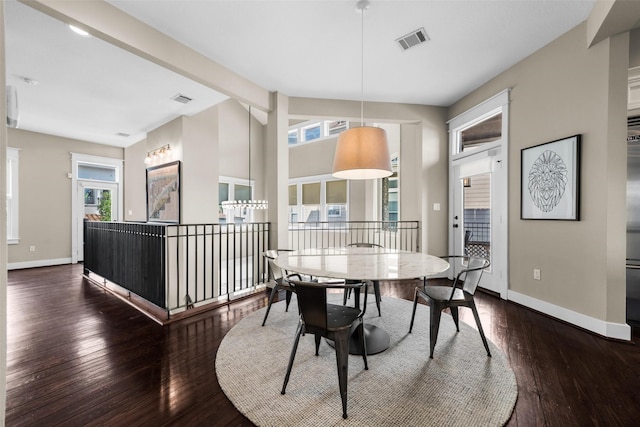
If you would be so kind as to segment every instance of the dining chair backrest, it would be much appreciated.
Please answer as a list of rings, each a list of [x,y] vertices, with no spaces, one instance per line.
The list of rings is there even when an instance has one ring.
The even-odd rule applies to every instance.
[[[274,281],[278,283],[282,283],[284,278],[284,274],[282,269],[278,266],[275,264],[275,260],[274,259],[270,259],[268,258],[269,269],[271,276],[271,277]]]
[[[470,256],[465,258],[467,262],[465,267],[458,275],[456,281],[464,280],[464,283],[462,289],[466,292],[472,295],[475,293],[481,279],[483,271],[490,265],[489,261],[487,259],[480,257]]]
[[[306,331],[310,333],[322,333],[328,329],[327,298],[327,288],[331,286],[322,283],[312,282],[289,281],[293,286],[297,296],[300,312],[305,323]]]

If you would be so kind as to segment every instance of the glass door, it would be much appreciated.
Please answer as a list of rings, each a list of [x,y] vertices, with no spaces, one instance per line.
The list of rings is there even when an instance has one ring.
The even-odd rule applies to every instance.
[[[78,210],[77,226],[78,246],[78,261],[83,261],[84,230],[83,226],[85,220],[90,221],[118,221],[118,185],[114,183],[104,183],[85,181],[78,181]]]
[[[488,259],[491,265],[483,274],[480,286],[493,292],[500,293],[501,259],[494,256],[493,243],[501,229],[499,225],[500,215],[495,215],[494,210],[500,201],[494,198],[496,186],[495,177],[493,171],[496,161],[490,157],[483,157],[476,160],[468,157],[465,162],[455,164],[454,169],[453,208],[452,216],[453,244],[454,254],[460,254],[483,257]],[[462,265],[457,265],[454,271],[459,271]]]

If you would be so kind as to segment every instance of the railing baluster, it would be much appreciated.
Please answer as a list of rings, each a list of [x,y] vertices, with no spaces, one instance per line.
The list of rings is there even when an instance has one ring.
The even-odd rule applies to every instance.
[[[269,223],[228,224],[148,224],[86,221],[85,226],[84,267],[87,272],[94,273],[144,298],[169,312],[174,312],[186,309],[185,295],[189,295],[194,303],[202,304],[227,301],[252,290],[259,283],[266,281],[267,264],[261,255],[266,249],[272,249]],[[339,246],[354,242],[376,243],[389,248],[415,251],[419,250],[419,221],[350,221],[346,222],[330,221],[331,222],[289,223],[289,241],[293,249]]]

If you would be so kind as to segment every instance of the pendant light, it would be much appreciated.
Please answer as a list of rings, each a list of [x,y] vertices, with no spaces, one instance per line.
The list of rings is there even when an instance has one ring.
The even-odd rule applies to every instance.
[[[370,179],[383,178],[392,175],[391,165],[388,144],[385,130],[377,127],[364,126],[363,106],[364,102],[364,14],[369,6],[369,0],[359,0],[356,5],[357,10],[361,13],[361,126],[343,131],[338,137],[334,158],[333,171],[333,177],[347,179]]]
[[[255,200],[251,199],[249,200],[243,200],[223,201],[221,204],[223,209],[268,209],[268,202],[265,200]],[[251,116],[251,108],[250,104],[248,108],[249,114],[248,116],[249,120],[248,135],[249,155],[248,164],[249,168],[248,175],[249,173],[248,185],[252,194],[251,185]]]

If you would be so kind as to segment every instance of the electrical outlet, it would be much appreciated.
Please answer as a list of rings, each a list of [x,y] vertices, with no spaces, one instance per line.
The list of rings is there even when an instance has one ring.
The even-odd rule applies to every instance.
[[[36,251],[36,247],[34,245],[30,245],[32,246],[29,246],[29,250],[30,252],[34,252]]]
[[[540,269],[534,269],[533,272],[533,276],[534,280],[541,280],[541,273]]]

